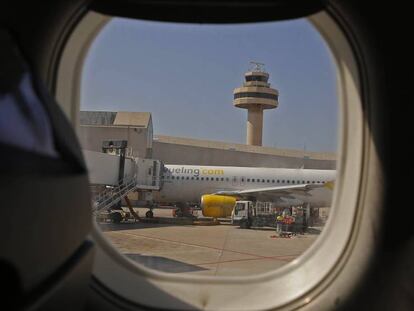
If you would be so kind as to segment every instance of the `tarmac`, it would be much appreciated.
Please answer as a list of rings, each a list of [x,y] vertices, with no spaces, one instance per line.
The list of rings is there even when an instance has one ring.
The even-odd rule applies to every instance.
[[[278,236],[273,228],[264,228],[242,229],[223,220],[220,224],[211,226],[195,225],[177,225],[170,219],[169,223],[152,223],[136,222],[115,224],[109,223],[99,224],[104,234],[122,254],[136,262],[150,268],[169,273],[184,273],[208,275],[233,276],[250,275],[267,272],[282,267],[302,254],[317,238],[320,231],[314,229],[307,233],[287,238],[282,238]],[[154,215],[163,218],[172,218],[172,209],[154,209]],[[142,217],[147,210],[139,208],[138,213]]]

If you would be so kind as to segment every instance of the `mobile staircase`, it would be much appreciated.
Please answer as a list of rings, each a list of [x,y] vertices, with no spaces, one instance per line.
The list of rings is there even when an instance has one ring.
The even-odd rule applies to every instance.
[[[116,186],[106,186],[106,189],[98,193],[95,197],[93,201],[93,205],[92,210],[94,214],[98,213],[99,211],[106,210],[113,206],[130,193],[137,190],[137,178],[135,174],[132,178],[127,179],[118,185]]]

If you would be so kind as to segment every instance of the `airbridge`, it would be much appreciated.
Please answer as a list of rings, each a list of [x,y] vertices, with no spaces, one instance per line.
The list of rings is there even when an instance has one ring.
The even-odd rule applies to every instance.
[[[96,189],[100,189],[97,191],[93,191],[93,207],[94,211],[104,210],[109,208],[117,203],[131,192],[141,192],[147,201],[152,201],[152,191],[160,191],[163,185],[162,176],[164,168],[164,164],[159,160],[128,157],[92,151],[83,150],[83,154],[85,159],[89,175],[89,183]]]

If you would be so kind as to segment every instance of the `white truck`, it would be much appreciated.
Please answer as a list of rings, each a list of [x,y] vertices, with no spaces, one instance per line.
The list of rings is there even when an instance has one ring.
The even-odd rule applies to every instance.
[[[276,222],[277,212],[272,203],[270,202],[264,202],[242,201],[237,201],[232,213],[231,219],[233,224],[238,225],[242,228],[261,227],[276,227]]]

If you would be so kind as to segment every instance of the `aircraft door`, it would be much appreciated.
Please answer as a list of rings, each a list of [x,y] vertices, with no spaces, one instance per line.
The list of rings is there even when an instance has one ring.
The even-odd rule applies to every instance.
[[[237,176],[233,176],[232,179],[232,184],[233,186],[237,186],[238,184],[238,180]]]
[[[244,176],[243,175],[240,179],[240,186],[244,186],[246,181],[246,177]]]

